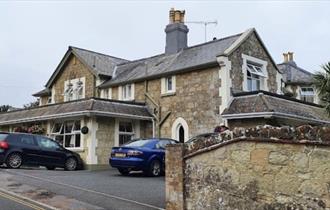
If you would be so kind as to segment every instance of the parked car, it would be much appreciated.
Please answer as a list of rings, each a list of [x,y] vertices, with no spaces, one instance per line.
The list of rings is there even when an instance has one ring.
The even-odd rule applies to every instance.
[[[166,145],[170,144],[174,144],[179,143],[172,139],[138,139],[127,143],[119,147],[113,147],[110,157],[109,162],[112,167],[117,168],[119,172],[123,175],[128,175],[132,171],[143,171],[146,175],[153,176],[159,176],[165,173],[165,149]]]
[[[60,167],[70,171],[82,168],[83,162],[79,155],[79,154],[66,149],[59,144],[55,141],[49,138],[43,136],[30,134],[18,133],[12,133],[0,132],[0,165],[5,163],[8,168],[14,168],[16,169],[21,167],[21,165],[26,165],[45,166],[48,170],[52,170],[56,168],[56,167]]]

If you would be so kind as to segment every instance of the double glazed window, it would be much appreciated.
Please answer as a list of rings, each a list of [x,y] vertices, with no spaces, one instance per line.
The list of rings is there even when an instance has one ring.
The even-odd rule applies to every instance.
[[[134,100],[134,96],[133,91],[134,86],[132,84],[129,84],[122,86],[122,94],[121,98],[124,100]]]
[[[301,93],[300,91],[301,99],[302,100],[306,102],[314,103],[314,95],[315,97],[314,88],[312,87],[301,87]]]
[[[175,76],[170,76],[162,78],[161,83],[162,83],[161,86],[161,93],[164,94],[172,94],[176,92],[176,80]]]
[[[81,143],[80,121],[67,121],[69,122],[59,123],[55,123],[52,129],[50,136],[53,138],[60,144],[67,148],[79,148],[82,146]]]
[[[261,90],[262,80],[263,80],[265,76],[262,69],[262,66],[250,63],[247,63],[247,87],[248,91],[254,91]]]
[[[126,143],[132,140],[132,139],[134,135],[133,123],[131,122],[119,122],[119,145],[125,144]]]

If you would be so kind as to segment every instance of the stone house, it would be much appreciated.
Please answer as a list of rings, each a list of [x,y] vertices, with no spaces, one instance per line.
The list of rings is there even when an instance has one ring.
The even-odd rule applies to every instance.
[[[294,98],[307,102],[319,104],[320,102],[316,90],[315,86],[312,84],[313,80],[313,75],[311,72],[304,69],[298,66],[294,60],[293,56],[293,52],[289,52],[287,53],[283,53],[284,59],[283,63],[278,64],[278,68],[283,72],[283,82],[285,83],[285,87],[283,91],[285,94]]]
[[[45,89],[35,94],[40,100],[40,106],[36,108],[21,110],[0,114],[0,130],[15,131],[19,128],[38,126],[43,133],[55,139],[71,150],[79,152],[87,165],[92,168],[108,165],[108,158],[112,147],[120,145],[134,138],[155,137],[169,137],[183,142],[196,135],[213,131],[215,127],[223,123],[229,126],[248,126],[258,124],[304,124],[308,122],[312,124],[323,124],[329,122],[324,116],[322,107],[289,98],[282,95],[282,74],[255,29],[249,29],[241,33],[193,46],[187,47],[188,29],[184,22],[184,11],[171,9],[170,14],[170,22],[166,27],[166,43],[165,52],[155,56],[132,61],[70,46],[52,75],[45,85]],[[306,112],[303,118],[300,112],[288,107],[303,107],[301,111]],[[280,106],[276,111],[273,107],[276,103]],[[239,105],[246,105],[244,111]]]

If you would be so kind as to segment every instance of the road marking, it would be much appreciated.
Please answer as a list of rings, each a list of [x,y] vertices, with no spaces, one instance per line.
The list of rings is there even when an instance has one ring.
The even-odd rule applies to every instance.
[[[53,181],[46,179],[30,175],[24,174],[22,174],[18,172],[9,171],[8,169],[5,169],[6,172],[17,175],[32,178],[38,180],[55,184],[73,188],[79,190],[87,192],[96,194],[101,195],[105,197],[111,198],[127,202],[154,209],[161,210],[165,210],[165,209],[152,205],[144,203],[129,199],[114,195],[104,193],[76,186]]]
[[[17,203],[19,203],[23,205],[31,208],[37,210],[45,210],[45,209],[40,207],[33,204],[20,199],[15,197],[8,194],[6,194],[2,192],[0,192],[0,196],[4,198],[6,198],[13,201]]]
[[[42,208],[44,208],[50,210],[60,210],[52,206],[46,205],[48,204],[42,203],[37,201],[21,195],[4,189],[0,188],[0,192],[2,192],[4,194],[9,195],[18,199],[20,199],[24,201],[28,202],[32,204],[34,204],[41,207]]]

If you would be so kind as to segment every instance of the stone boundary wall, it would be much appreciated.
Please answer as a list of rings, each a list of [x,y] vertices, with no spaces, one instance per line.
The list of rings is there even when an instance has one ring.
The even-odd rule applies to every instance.
[[[168,146],[166,150],[166,209],[301,209],[330,209],[330,127],[321,127],[301,126],[296,128],[263,126],[249,129],[239,128],[219,134],[214,134],[198,137],[189,143]]]

